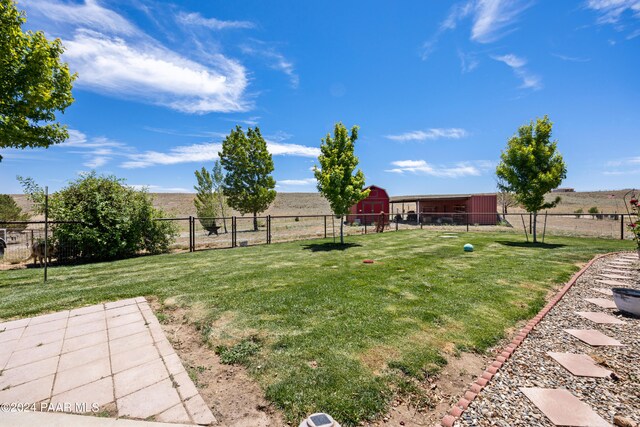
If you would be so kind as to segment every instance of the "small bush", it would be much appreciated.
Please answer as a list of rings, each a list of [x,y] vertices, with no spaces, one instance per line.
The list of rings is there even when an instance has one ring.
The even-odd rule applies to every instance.
[[[576,218],[580,218],[582,213],[583,213],[583,209],[581,208],[580,208],[574,211],[574,213]]]
[[[237,344],[236,344],[231,347],[220,345],[215,348],[215,352],[220,356],[221,363],[226,364],[232,364],[247,365],[250,357],[258,353],[261,347],[261,343],[255,338],[249,338],[243,340]]]
[[[154,220],[165,216],[164,212],[154,207],[151,196],[144,190],[136,190],[125,185],[123,181],[113,176],[98,176],[94,172],[83,175],[65,188],[49,196],[49,217],[51,221],[73,221],[77,223],[56,224],[53,228],[53,241],[74,249],[77,256],[89,260],[110,260],[131,257],[142,251],[153,254],[166,252],[177,234],[177,227],[170,222]],[[43,211],[43,191],[30,179],[26,179],[21,182],[39,210]]]

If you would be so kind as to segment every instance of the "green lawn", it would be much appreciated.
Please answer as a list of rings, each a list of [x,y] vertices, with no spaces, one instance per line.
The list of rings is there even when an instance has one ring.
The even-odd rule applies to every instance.
[[[444,239],[439,232],[417,230],[347,238],[350,246],[340,251],[328,241],[312,241],[223,250],[137,258],[116,262],[49,269],[50,281],[43,285],[41,269],[0,271],[0,318],[9,319],[136,296],[157,296],[161,302],[171,297],[192,311],[191,318],[214,346],[240,344],[221,353],[229,360],[243,360],[273,403],[283,409],[289,420],[295,422],[314,411],[328,411],[347,427],[385,412],[393,390],[407,390],[412,378],[420,378],[444,365],[445,350],[482,351],[497,342],[519,320],[533,316],[543,304],[545,294],[556,285],[566,281],[578,267],[598,253],[631,249],[632,243],[623,241],[556,237],[547,240],[553,245],[535,246],[522,243],[522,236],[500,233],[462,233],[458,239]],[[468,242],[475,244],[474,253],[464,253],[461,246]],[[362,264],[364,258],[376,259],[376,264]]]

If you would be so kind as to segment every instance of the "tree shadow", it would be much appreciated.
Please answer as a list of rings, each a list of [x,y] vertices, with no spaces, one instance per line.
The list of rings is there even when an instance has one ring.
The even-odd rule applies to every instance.
[[[497,241],[495,242],[505,246],[523,248],[529,248],[550,249],[554,249],[561,248],[567,246],[564,244],[553,244],[537,242],[538,243],[528,242],[524,242],[502,241]]]
[[[303,249],[312,251],[313,252],[321,252],[340,251],[344,251],[351,248],[356,247],[361,247],[362,245],[354,243],[346,243],[342,244],[338,243],[326,242],[328,243],[322,243],[308,244],[303,246]]]

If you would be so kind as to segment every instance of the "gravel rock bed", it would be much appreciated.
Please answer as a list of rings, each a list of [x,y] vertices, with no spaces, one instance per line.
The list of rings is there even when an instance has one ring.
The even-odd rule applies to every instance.
[[[519,387],[565,388],[595,411],[605,420],[613,424],[613,416],[620,415],[640,423],[640,319],[623,315],[614,309],[603,309],[582,299],[585,298],[609,298],[590,288],[610,288],[614,287],[596,281],[600,271],[613,268],[607,264],[621,255],[611,255],[598,260],[582,275],[565,295],[532,331],[454,424],[456,426],[554,426],[519,390]],[[545,353],[549,352],[582,353],[591,356],[597,363],[613,372],[612,377],[602,378],[576,377]],[[592,347],[563,331],[563,329],[594,329],[622,342],[624,347]],[[597,324],[573,312],[577,311],[604,312],[623,320],[626,324]],[[628,287],[640,289],[640,262],[634,262],[635,271],[625,282]]]

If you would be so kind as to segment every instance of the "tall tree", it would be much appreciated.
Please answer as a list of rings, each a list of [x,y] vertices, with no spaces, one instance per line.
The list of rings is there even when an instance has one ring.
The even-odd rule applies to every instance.
[[[67,128],[56,121],[56,111],[63,112],[74,101],[71,92],[76,75],[71,75],[67,64],[61,61],[60,57],[64,50],[60,40],[48,41],[43,32],[22,31],[22,26],[26,21],[24,12],[18,10],[13,0],[0,0],[0,86],[0,148],[8,148],[45,147],[62,142],[68,138]]]
[[[329,133],[322,141],[320,149],[321,153],[318,158],[320,168],[314,166],[314,174],[317,181],[317,187],[319,191],[329,202],[333,213],[341,218],[340,241],[344,245],[344,235],[343,230],[344,222],[343,218],[349,211],[352,206],[368,196],[370,190],[364,190],[365,178],[361,169],[354,173],[359,161],[354,152],[356,141],[358,137],[359,126],[352,127],[350,136],[344,125],[340,122],[335,125],[333,139]]]
[[[195,174],[197,181],[197,185],[193,187],[196,191],[196,195],[194,202],[198,218],[203,228],[209,232],[209,235],[213,234],[217,234],[218,227],[216,226],[217,206],[217,202],[213,187],[213,180],[212,176],[206,168],[202,167],[200,171],[196,170]]]
[[[227,173],[224,179],[223,193],[227,198],[228,205],[243,214],[249,213],[253,214],[254,231],[258,230],[257,214],[266,210],[276,197],[275,181],[271,174],[274,169],[272,157],[267,148],[266,142],[262,136],[258,127],[248,129],[246,135],[240,126],[236,126],[222,143],[222,150],[219,154],[221,165]]]
[[[28,214],[24,213],[13,197],[9,195],[0,194],[0,228],[4,228],[16,230],[22,230],[26,228],[26,224],[12,224],[4,223],[1,221],[26,221],[30,218]]]
[[[226,201],[223,193],[224,175],[223,169],[221,164],[219,160],[215,160],[212,171],[212,177],[213,191],[216,199],[218,203],[220,216],[222,217],[223,221],[224,232],[227,233],[226,216],[226,209],[227,211]]]
[[[550,202],[545,202],[545,194],[558,187],[566,176],[567,169],[562,156],[557,150],[557,141],[551,141],[552,123],[546,115],[542,119],[537,118],[535,125],[533,121],[520,127],[517,134],[509,139],[506,150],[502,151],[500,164],[496,168],[499,190],[514,193],[516,201],[534,214],[533,229],[533,243],[537,242],[536,235],[536,223],[538,211],[555,207],[560,201],[560,196]]]

